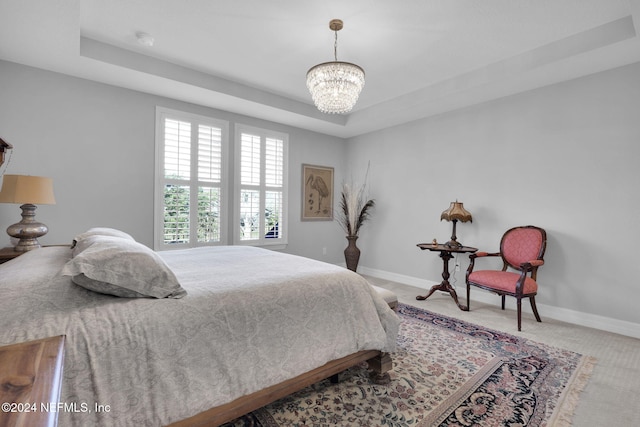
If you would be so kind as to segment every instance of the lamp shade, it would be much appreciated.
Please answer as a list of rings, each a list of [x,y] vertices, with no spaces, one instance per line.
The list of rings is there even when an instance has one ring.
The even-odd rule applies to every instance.
[[[55,204],[52,179],[47,177],[43,177],[22,175],[5,175],[3,179],[2,188],[0,191],[0,203],[33,204]]]
[[[472,217],[471,213],[465,210],[462,202],[456,202],[451,202],[450,207],[446,210],[442,212],[441,216],[441,220],[445,220],[450,221],[455,220],[463,222],[472,222]]]

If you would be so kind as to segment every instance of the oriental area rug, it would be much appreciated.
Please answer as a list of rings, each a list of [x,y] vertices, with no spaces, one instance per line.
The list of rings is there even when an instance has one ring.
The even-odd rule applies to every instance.
[[[402,320],[397,351],[393,353],[393,367],[390,384],[374,385],[369,379],[366,363],[341,373],[339,383],[333,384],[327,379],[225,425],[227,427],[344,426],[432,427],[507,426],[569,426],[580,392],[586,384],[595,363],[593,358],[482,327],[399,303],[397,312]]]

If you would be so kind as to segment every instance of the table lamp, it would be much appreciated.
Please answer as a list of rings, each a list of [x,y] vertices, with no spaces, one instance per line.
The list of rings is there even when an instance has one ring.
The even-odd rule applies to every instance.
[[[35,216],[36,204],[55,204],[52,181],[52,178],[21,175],[5,175],[0,192],[0,203],[12,203],[21,204],[22,214],[22,220],[19,222],[8,227],[7,232],[10,236],[19,239],[19,243],[15,246],[15,250],[19,252],[24,252],[41,247],[37,239],[48,232],[47,226],[35,220]]]
[[[451,202],[450,207],[446,210],[442,212],[441,216],[441,220],[453,221],[453,229],[452,233],[451,240],[444,244],[444,246],[455,249],[462,247],[462,245],[457,241],[456,234],[456,225],[457,221],[466,222],[472,222],[472,216],[469,212],[464,209],[462,202],[455,201],[457,202]]]

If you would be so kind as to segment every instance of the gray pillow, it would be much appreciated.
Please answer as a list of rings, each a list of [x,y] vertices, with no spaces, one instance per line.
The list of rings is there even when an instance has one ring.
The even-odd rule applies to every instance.
[[[82,246],[81,251],[75,252],[73,258],[65,264],[61,274],[70,276],[76,284],[96,292],[124,297],[181,298],[186,295],[186,291],[182,288],[174,274],[161,258],[153,251],[140,243],[124,238],[109,236],[94,235],[82,238],[79,242]]]
[[[72,276],[72,281],[76,284],[86,289],[100,293],[105,294],[128,298],[142,298],[147,296],[132,290],[105,282],[92,279],[83,274]]]

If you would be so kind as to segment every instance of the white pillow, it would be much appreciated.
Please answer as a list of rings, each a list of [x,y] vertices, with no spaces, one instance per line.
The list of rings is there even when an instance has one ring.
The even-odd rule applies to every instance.
[[[93,235],[99,235],[117,237],[126,238],[130,240],[135,240],[132,236],[125,232],[117,229],[106,227],[93,227],[76,237],[87,237]]]
[[[187,292],[182,288],[174,274],[161,258],[153,251],[147,247],[133,240],[119,237],[96,235],[81,238],[78,244],[82,246],[77,248],[72,259],[66,263],[62,271],[63,275],[71,276],[72,280],[78,285],[96,292],[124,297],[182,298]]]
[[[79,234],[74,237],[73,242],[71,246],[72,250],[76,248],[78,242],[88,237],[96,235],[119,237],[131,240],[135,240],[132,236],[125,232],[117,229],[106,227],[93,227],[83,233]]]

